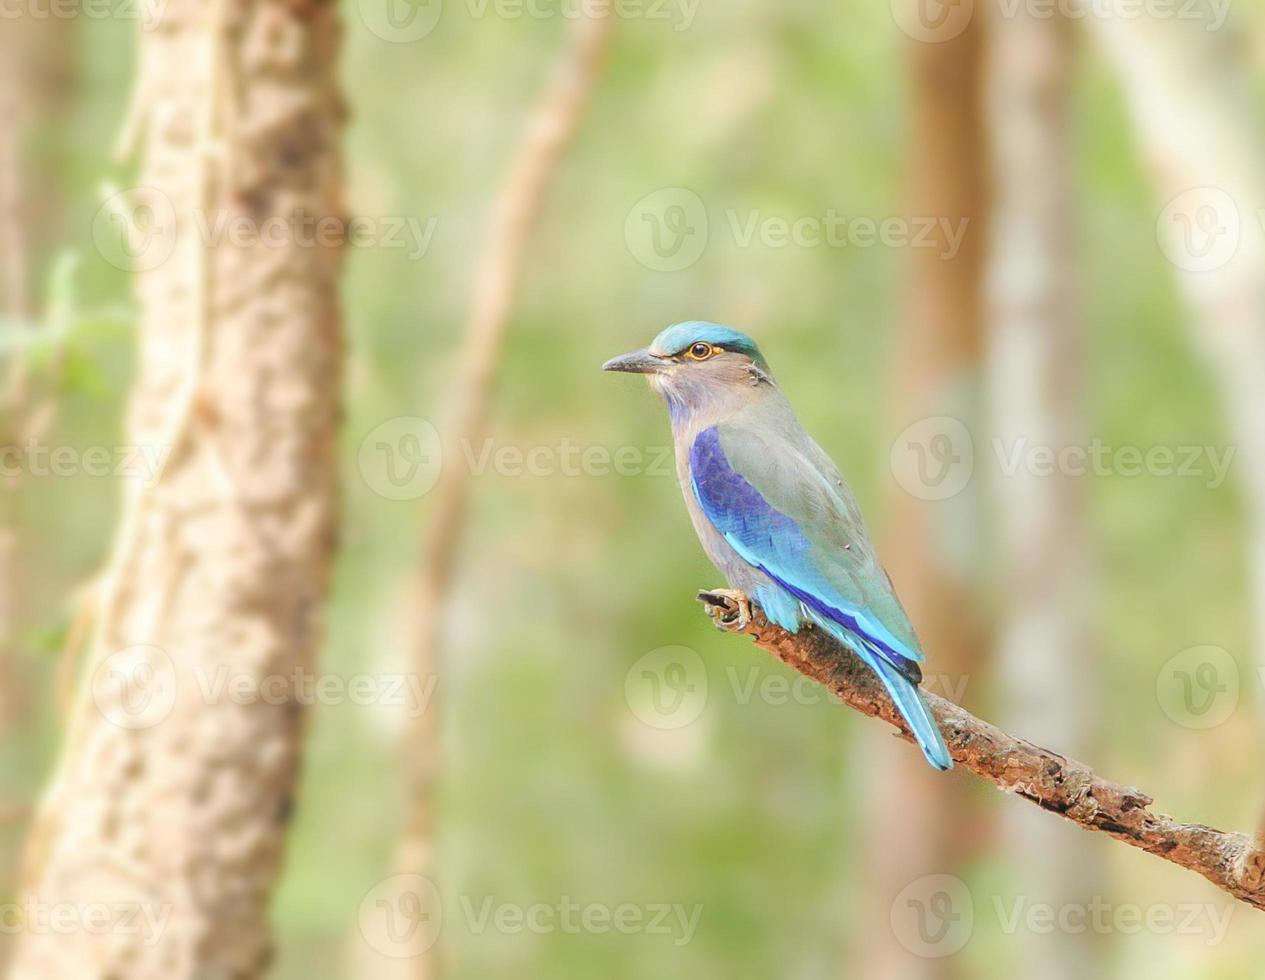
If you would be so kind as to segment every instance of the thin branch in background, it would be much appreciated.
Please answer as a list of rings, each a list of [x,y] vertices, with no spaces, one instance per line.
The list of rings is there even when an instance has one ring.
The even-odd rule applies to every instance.
[[[1244,871],[1261,865],[1244,857],[1257,849],[1248,834],[1221,831],[1199,824],[1186,824],[1148,810],[1153,798],[1139,790],[1103,779],[1082,763],[1009,734],[976,717],[954,703],[929,692],[923,693],[958,766],[1086,829],[1102,833],[1198,873],[1232,897],[1265,911],[1265,893],[1259,879]],[[700,591],[699,597],[719,630],[752,636],[757,645],[824,687],[850,707],[893,724],[908,741],[913,738],[873,672],[852,653],[822,631],[808,628],[794,635],[770,623],[759,608],[740,594],[729,590]]]
[[[531,117],[498,200],[475,281],[471,313],[450,399],[444,414],[446,459],[458,460],[457,440],[478,441],[485,427],[504,335],[523,272],[527,249],[564,154],[581,123],[601,69],[614,23],[614,12],[604,3],[585,4],[584,15],[574,24],[569,42]],[[418,677],[436,675],[446,607],[452,590],[456,550],[464,528],[468,506],[470,473],[458,464],[444,467],[433,492],[414,600],[417,629],[413,660]],[[409,728],[405,759],[407,819],[395,860],[398,869],[425,873],[431,870],[434,823],[434,791],[438,769],[439,709],[434,699]],[[430,978],[438,974],[434,953],[427,951],[413,959],[413,975]]]

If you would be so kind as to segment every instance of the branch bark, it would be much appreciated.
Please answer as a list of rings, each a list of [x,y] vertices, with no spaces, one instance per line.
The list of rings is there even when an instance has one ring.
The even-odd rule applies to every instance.
[[[1265,888],[1251,870],[1256,864],[1247,858],[1256,850],[1250,835],[1181,822],[1149,810],[1153,798],[1137,789],[1104,779],[1082,763],[1009,734],[976,717],[959,706],[929,692],[923,692],[957,765],[1048,811],[1064,817],[1086,829],[1105,834],[1199,874],[1234,898],[1265,911]],[[751,636],[757,645],[825,688],[852,708],[891,723],[907,741],[913,739],[876,677],[856,656],[820,630],[810,628],[794,635],[770,623],[758,607],[730,591],[701,591],[699,597],[716,626],[723,631]]]

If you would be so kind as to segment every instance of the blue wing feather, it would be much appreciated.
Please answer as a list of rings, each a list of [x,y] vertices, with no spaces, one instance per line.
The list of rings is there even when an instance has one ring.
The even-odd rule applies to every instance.
[[[869,542],[860,536],[854,556],[852,542],[833,548],[814,540],[796,517],[771,503],[764,492],[731,463],[717,425],[698,434],[690,449],[691,490],[707,518],[743,560],[766,574],[774,585],[757,587],[755,597],[771,621],[795,633],[801,623],[801,609],[813,621],[852,648],[876,671],[930,762],[939,769],[951,768],[952,762],[939,731],[915,685],[922,653],[885,575],[873,560]],[[821,499],[802,504],[818,532],[857,521],[844,501],[823,490],[820,476],[805,457],[779,458],[767,441],[761,441],[762,462],[771,471],[802,469],[799,488],[812,487]],[[890,629],[865,600],[867,596],[898,621]],[[730,431],[731,438],[741,439],[745,433]],[[859,567],[859,561],[867,561],[873,568]],[[910,639],[898,639],[898,631]]]
[[[917,662],[923,658],[920,649],[902,642],[870,611],[849,600],[820,568],[815,546],[795,520],[776,508],[730,463],[722,447],[717,426],[700,432],[690,451],[692,489],[706,516],[744,560],[763,571],[809,610],[851,632],[868,645],[897,660]]]

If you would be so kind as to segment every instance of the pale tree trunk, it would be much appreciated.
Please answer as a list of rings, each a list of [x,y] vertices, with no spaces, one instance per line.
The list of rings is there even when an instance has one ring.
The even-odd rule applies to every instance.
[[[1081,758],[1087,758],[1095,709],[1094,657],[1088,642],[1085,615],[1088,571],[1083,506],[1083,478],[1056,471],[1052,476],[1023,466],[1003,471],[998,460],[1024,459],[1024,452],[1085,445],[1081,408],[1083,354],[1078,321],[1073,241],[1075,208],[1069,103],[1073,64],[1072,25],[1063,17],[1034,16],[1020,8],[1010,16],[992,18],[985,87],[993,194],[986,279],[989,436],[998,441],[988,454],[995,533],[1000,554],[996,664],[1002,727]],[[1012,808],[1005,814],[1002,837],[1013,866],[1023,867],[1023,891],[1057,908],[1091,901],[1101,855],[1074,828],[1034,811]],[[1042,947],[1038,955],[1024,955],[1026,973],[1049,980],[1086,976],[1095,972],[1091,933],[1030,938]]]
[[[170,978],[258,976],[272,955],[266,912],[290,816],[305,716],[291,682],[311,667],[336,528],[336,429],[341,351],[336,284],[340,250],[311,240],[312,220],[340,216],[340,105],[334,77],[339,27],[333,3],[290,4],[271,0],[169,0],[162,24],[143,35],[135,128],[144,152],[137,201],[152,210],[131,240],[141,309],[139,370],[129,410],[127,441],[169,455],[161,480],[149,488],[133,484],[112,558],[97,591],[94,633],[65,748],[27,845],[26,923],[12,973],[21,978]],[[295,235],[208,245],[198,223],[214,228],[217,217],[249,226],[301,227]],[[49,927],[50,908],[83,922],[69,931]],[[249,693],[268,678],[280,679],[256,698]]]
[[[1265,413],[1260,406],[1265,383],[1265,135],[1248,71],[1228,27],[1209,33],[1202,23],[1173,18],[1090,18],[1085,21],[1121,80],[1143,154],[1158,192],[1156,233],[1187,305],[1195,341],[1215,373],[1236,456],[1231,467],[1243,490],[1256,671],[1265,679]],[[1255,675],[1250,688],[1260,691]]]
[[[983,637],[976,590],[979,550],[978,481],[970,470],[970,439],[978,427],[981,343],[980,288],[985,206],[982,133],[979,109],[982,33],[973,21],[957,37],[937,43],[912,42],[909,63],[913,73],[907,211],[912,217],[944,219],[966,231],[956,252],[943,235],[935,248],[910,249],[905,320],[892,382],[899,435],[891,457],[899,488],[890,511],[882,557],[927,653],[926,686],[957,701],[967,695],[982,663]],[[867,926],[862,976],[926,978],[951,974],[950,959],[919,956],[909,934],[888,924],[893,914],[903,916],[905,903],[926,899],[917,893],[929,875],[952,874],[968,857],[973,808],[961,780],[932,771],[918,753],[893,753],[880,749],[894,763],[878,777],[869,817],[867,890],[874,919]],[[919,457],[934,456],[935,472],[919,470]]]

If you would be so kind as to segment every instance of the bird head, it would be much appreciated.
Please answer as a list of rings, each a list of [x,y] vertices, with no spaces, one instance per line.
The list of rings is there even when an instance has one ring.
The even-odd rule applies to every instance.
[[[688,409],[740,399],[761,388],[772,387],[773,381],[766,361],[753,340],[741,332],[718,324],[701,321],[689,321],[670,326],[659,334],[649,346],[611,359],[603,365],[603,370],[647,375],[651,384],[667,401],[671,409]]]

